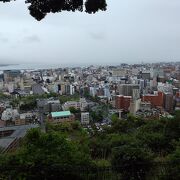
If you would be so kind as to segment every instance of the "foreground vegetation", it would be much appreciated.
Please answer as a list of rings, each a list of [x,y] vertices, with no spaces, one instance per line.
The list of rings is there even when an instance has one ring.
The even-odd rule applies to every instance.
[[[43,133],[38,129],[34,129],[30,130],[17,151],[0,156],[0,175],[1,179],[85,179],[164,179],[169,179],[176,180],[180,179],[180,112],[176,112],[175,116],[171,119],[165,118],[158,120],[149,120],[149,121],[129,116],[127,120],[120,120],[114,117],[111,127],[105,126],[102,131],[98,131],[95,126],[91,131],[85,131],[77,121],[71,124],[66,123],[56,126],[47,124],[47,132]]]

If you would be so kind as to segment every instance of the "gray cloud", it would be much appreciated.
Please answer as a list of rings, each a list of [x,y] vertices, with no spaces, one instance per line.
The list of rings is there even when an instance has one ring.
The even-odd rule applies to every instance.
[[[9,41],[9,39],[5,37],[0,37],[0,42],[4,43],[8,43]]]
[[[41,40],[39,36],[35,35],[30,35],[32,36],[28,36],[23,39],[23,42],[28,43],[37,43],[41,42]]]
[[[41,22],[37,22],[30,14],[24,1],[16,1],[12,3],[1,3],[0,6],[0,35],[0,45],[1,49],[0,58],[8,59],[10,63],[26,62],[39,63],[81,63],[85,62],[90,63],[121,63],[123,59],[126,63],[154,62],[157,60],[165,61],[174,60],[180,60],[180,25],[179,21],[180,13],[180,0],[117,0],[107,0],[108,7],[106,12],[101,12],[91,15],[84,13],[79,13],[66,12],[53,14],[49,14]]]
[[[3,35],[5,34],[0,33],[0,42],[5,43],[9,42],[9,39],[5,36]]]
[[[106,39],[106,37],[104,33],[103,32],[99,33],[101,32],[97,33],[89,33],[91,38],[97,40],[102,40]]]

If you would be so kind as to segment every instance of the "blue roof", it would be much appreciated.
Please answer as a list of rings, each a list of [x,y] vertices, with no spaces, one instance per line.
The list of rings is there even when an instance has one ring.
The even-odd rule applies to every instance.
[[[69,111],[62,111],[58,112],[51,112],[51,114],[53,118],[56,117],[61,117],[70,116],[71,114],[71,112]]]

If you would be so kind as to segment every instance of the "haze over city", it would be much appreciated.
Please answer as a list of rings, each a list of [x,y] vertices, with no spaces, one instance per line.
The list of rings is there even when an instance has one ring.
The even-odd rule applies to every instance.
[[[107,0],[107,11],[90,15],[86,13],[74,12],[65,12],[53,14],[48,14],[43,20],[39,22],[29,15],[27,7],[23,0],[7,3],[0,3],[0,45],[1,49],[0,58],[0,63],[32,63],[77,64],[85,63],[100,64],[119,63],[123,62],[132,63],[165,61],[179,61],[180,57],[180,25],[179,21],[180,13],[180,0],[175,0],[171,1],[167,0],[121,0],[119,1]]]

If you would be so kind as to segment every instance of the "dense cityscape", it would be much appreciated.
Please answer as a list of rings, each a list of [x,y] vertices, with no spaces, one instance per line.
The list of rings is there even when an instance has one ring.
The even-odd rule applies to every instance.
[[[37,165],[50,167],[49,161],[39,163],[29,158],[20,151],[27,146],[29,151],[35,155],[39,156],[37,149],[47,151],[46,146],[54,152],[59,144],[52,144],[52,149],[48,145],[48,135],[52,142],[56,132],[66,137],[63,141],[71,141],[78,144],[77,150],[81,147],[82,162],[77,162],[76,166],[92,168],[91,167],[111,168],[115,167],[115,174],[112,172],[104,177],[104,179],[118,179],[116,169],[121,164],[118,159],[124,163],[120,169],[124,172],[124,168],[130,170],[135,163],[136,168],[135,172],[129,173],[130,177],[125,172],[124,176],[140,179],[146,176],[148,172],[154,173],[154,170],[149,170],[148,166],[152,166],[151,161],[158,162],[166,162],[166,158],[177,149],[177,153],[178,159],[180,118],[179,114],[180,110],[180,62],[163,63],[146,64],[121,64],[117,66],[95,66],[67,68],[28,70],[4,70],[0,77],[0,148],[2,156],[0,160],[4,168],[7,164],[22,166],[19,159],[12,160],[20,153],[25,159],[23,165],[25,169],[33,166],[31,161],[34,161],[34,169]],[[115,149],[120,146],[124,147],[126,145],[136,149],[138,154],[129,154],[130,160],[126,162]],[[38,148],[38,132],[41,139],[43,135],[47,138],[45,142]],[[178,174],[173,179],[179,179],[179,173],[178,172],[179,164],[178,160],[177,169],[173,167],[172,173],[176,172]],[[30,175],[34,171],[24,174],[18,170],[18,178]],[[166,172],[162,172],[163,167],[158,173],[164,178],[169,178]],[[6,173],[7,169],[2,169],[2,178],[8,178]],[[7,156],[14,156],[7,160],[1,161],[3,154]],[[139,152],[143,151],[144,157],[137,157]],[[68,164],[69,159],[64,165],[65,169],[70,168]],[[52,179],[56,178],[57,172],[52,175],[50,170]],[[43,171],[41,177],[43,178],[48,175]],[[43,158],[48,158],[49,154],[45,154]],[[64,179],[69,178],[65,172]],[[24,163],[29,160],[30,166]],[[33,141],[37,141],[33,147]],[[126,164],[130,161],[130,167]],[[13,169],[10,169],[13,177]],[[141,165],[137,163],[146,163]],[[133,162],[135,158],[137,162]],[[55,153],[54,156],[59,156]]]
[[[0,134],[0,180],[180,180],[180,46],[180,26],[179,22],[180,12],[180,1],[158,0],[124,0],[118,1],[108,0],[0,0]]]

